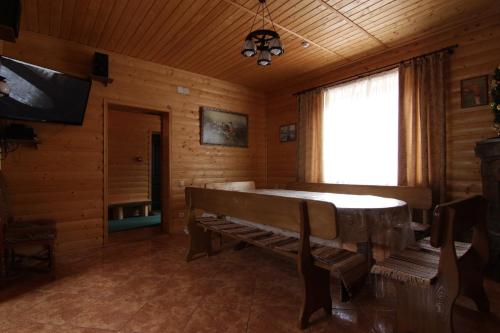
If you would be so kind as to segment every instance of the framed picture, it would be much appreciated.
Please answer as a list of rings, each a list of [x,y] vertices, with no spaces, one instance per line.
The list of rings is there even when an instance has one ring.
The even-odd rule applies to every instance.
[[[293,124],[289,124],[280,126],[280,134],[279,132],[280,138],[280,142],[296,141],[296,125],[294,122]]]
[[[248,115],[230,112],[210,107],[201,107],[200,112],[200,144],[216,145],[240,147],[248,147]]]
[[[461,81],[461,107],[465,108],[486,105],[488,104],[488,75],[481,76],[467,79]]]

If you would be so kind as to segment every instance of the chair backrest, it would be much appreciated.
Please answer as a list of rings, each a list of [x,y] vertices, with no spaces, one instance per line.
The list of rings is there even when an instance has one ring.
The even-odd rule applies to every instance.
[[[11,217],[10,212],[10,208],[9,210],[10,204],[8,199],[7,186],[7,185],[2,172],[0,172],[0,227],[8,223]]]
[[[209,189],[228,190],[238,191],[253,190],[257,187],[255,187],[255,182],[253,181],[240,181],[238,182],[228,182],[210,183],[205,185],[205,188]]]
[[[344,194],[367,195],[373,195],[398,199],[406,202],[410,208],[415,209],[427,210],[432,209],[432,192],[430,188],[422,187],[396,186],[359,185],[338,184],[318,183],[291,183],[287,185],[287,189],[307,191],[318,192],[340,193]]]
[[[256,223],[300,233],[301,229],[301,224],[304,220],[303,215],[304,210],[302,205],[306,204],[307,207],[310,235],[325,239],[335,239],[338,235],[336,219],[336,208],[332,203],[320,201],[316,201],[262,194],[222,190],[206,189],[191,187],[186,187],[186,197],[187,205],[190,210],[198,209],[202,209],[208,212],[228,216],[245,220]]]
[[[442,247],[445,242],[457,241],[459,237],[472,228],[475,234],[480,230],[485,230],[486,226],[486,222],[487,202],[482,196],[477,195],[437,205],[434,211],[434,219],[431,231],[431,245],[435,247]],[[473,234],[473,238],[477,236]]]

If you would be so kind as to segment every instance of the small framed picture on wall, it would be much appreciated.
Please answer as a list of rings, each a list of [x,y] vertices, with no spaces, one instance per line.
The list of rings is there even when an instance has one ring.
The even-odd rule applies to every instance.
[[[461,108],[467,108],[471,107],[487,105],[488,103],[488,75],[480,76],[462,80],[461,83]]]
[[[296,139],[296,124],[294,123],[292,124],[288,124],[280,126],[280,130],[279,134],[280,136],[280,142],[284,142],[295,141]]]

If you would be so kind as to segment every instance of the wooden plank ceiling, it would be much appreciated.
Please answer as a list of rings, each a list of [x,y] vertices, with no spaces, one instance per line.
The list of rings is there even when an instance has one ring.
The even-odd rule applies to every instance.
[[[411,40],[420,34],[429,33],[450,27],[500,4],[497,0],[268,0],[270,11],[277,29],[285,43],[286,53],[280,57],[274,57],[271,67],[262,68],[256,65],[256,58],[245,58],[240,55],[240,48],[244,38],[249,31],[259,3],[255,0],[23,0],[23,9],[21,29],[37,32],[107,50],[245,85],[264,91],[271,91],[284,84],[299,80],[303,74],[326,66],[339,65],[397,45]],[[306,50],[300,46],[304,39],[312,45]]]

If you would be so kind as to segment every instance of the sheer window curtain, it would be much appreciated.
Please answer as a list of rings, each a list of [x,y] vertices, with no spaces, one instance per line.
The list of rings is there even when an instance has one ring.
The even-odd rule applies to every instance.
[[[327,89],[325,94],[323,122],[323,169],[324,181],[329,183],[377,185],[397,185],[398,177],[398,105],[399,91],[398,68]]]

